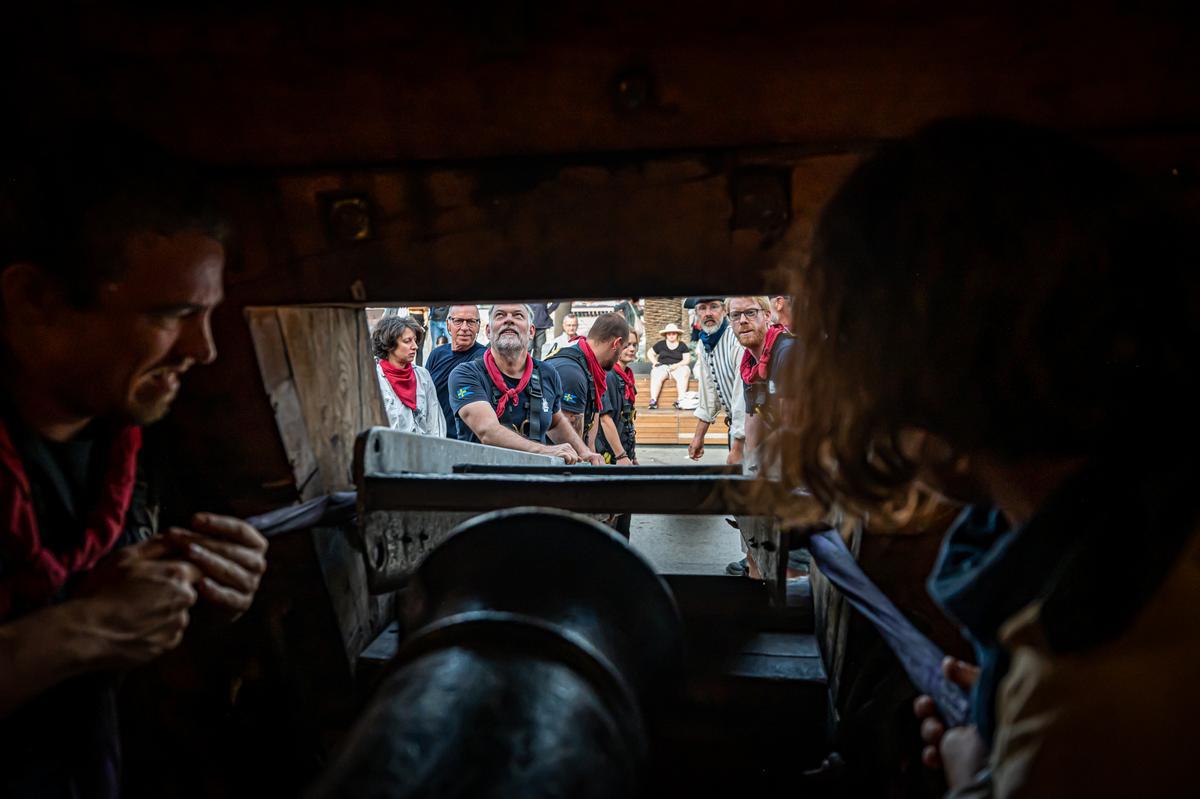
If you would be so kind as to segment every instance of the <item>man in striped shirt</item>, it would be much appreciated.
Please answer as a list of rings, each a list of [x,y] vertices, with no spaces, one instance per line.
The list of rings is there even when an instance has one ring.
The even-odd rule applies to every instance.
[[[699,404],[694,413],[699,420],[688,452],[690,459],[699,460],[704,452],[704,440],[710,426],[723,410],[729,430],[729,445],[728,464],[742,463],[745,436],[745,406],[741,379],[739,371],[744,349],[738,342],[726,318],[726,306],[723,298],[702,297],[696,299],[695,312],[701,327],[700,345],[697,349],[698,359]]]

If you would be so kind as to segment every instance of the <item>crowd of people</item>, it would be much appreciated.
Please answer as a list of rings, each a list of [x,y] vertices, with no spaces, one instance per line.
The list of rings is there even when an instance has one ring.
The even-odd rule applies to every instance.
[[[1194,237],[1171,205],[1102,156],[1052,132],[995,120],[954,120],[885,145],[858,166],[821,213],[809,257],[788,297],[694,297],[700,380],[697,435],[688,454],[700,458],[709,426],[726,414],[732,463],[775,445],[782,482],[811,492],[830,513],[876,528],[913,518],[930,501],[963,505],[928,586],[946,613],[958,621],[976,649],[976,664],[946,663],[946,677],[971,688],[972,723],[947,729],[927,696],[917,701],[927,765],[943,769],[954,797],[1195,795],[1192,730],[1200,703],[1200,587],[1194,374],[1200,340]],[[198,187],[145,149],[92,135],[81,145],[15,147],[0,184],[0,317],[3,393],[0,397],[0,499],[7,522],[0,551],[0,784],[11,795],[116,797],[121,789],[115,674],[178,647],[196,624],[223,625],[249,608],[266,565],[266,540],[244,521],[202,512],[159,532],[154,471],[141,460],[142,428],[167,414],[184,373],[217,357],[208,321],[221,298],[227,232]],[[537,307],[500,302],[482,320],[477,305],[451,305],[444,319],[447,340],[421,368],[414,362],[425,328],[403,316],[376,327],[372,340],[392,424],[400,429],[555,455],[570,463],[637,463],[625,413],[637,392],[629,371],[639,345],[623,312],[598,317],[585,336],[554,337],[537,352]],[[653,349],[663,382],[685,365],[680,345]]]
[[[551,302],[490,305],[486,324],[475,304],[446,305],[444,323],[450,339],[431,350],[425,366],[416,365],[425,330],[412,316],[383,316],[372,330],[372,344],[389,424],[393,429],[425,435],[442,436],[561,457],[566,461],[636,465],[636,381],[631,364],[638,359],[640,339],[627,314],[612,311],[593,319],[586,336],[578,334],[579,320],[570,312],[563,317],[560,334],[549,339]],[[724,413],[730,464],[744,461],[748,434],[753,450],[773,418],[784,393],[779,376],[791,344],[789,297],[698,297],[684,302],[695,318],[696,433],[687,454],[697,461],[703,456],[709,427]],[[666,379],[674,379],[680,399],[688,394],[693,354],[679,326],[670,322],[659,333],[663,337],[645,352],[651,368],[649,409],[654,410]]]

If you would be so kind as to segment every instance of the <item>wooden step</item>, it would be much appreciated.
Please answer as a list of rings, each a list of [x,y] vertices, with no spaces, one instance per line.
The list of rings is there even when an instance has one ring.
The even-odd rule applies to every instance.
[[[695,432],[698,421],[691,410],[678,410],[668,407],[652,411],[645,409],[639,409],[635,427],[638,443],[649,445],[686,445],[690,443]],[[727,431],[722,420],[712,425],[704,439],[707,446],[716,446],[725,444],[727,440]]]

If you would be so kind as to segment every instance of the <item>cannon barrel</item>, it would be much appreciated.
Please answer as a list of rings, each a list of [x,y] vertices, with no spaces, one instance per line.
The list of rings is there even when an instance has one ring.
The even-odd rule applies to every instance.
[[[609,797],[634,795],[647,749],[643,704],[659,685],[682,672],[682,627],[673,596],[648,563],[611,530],[589,518],[550,509],[519,508],[487,514],[464,523],[424,561],[414,576],[404,610],[408,634],[379,688],[339,756],[314,790],[315,797],[501,796],[510,797]]]

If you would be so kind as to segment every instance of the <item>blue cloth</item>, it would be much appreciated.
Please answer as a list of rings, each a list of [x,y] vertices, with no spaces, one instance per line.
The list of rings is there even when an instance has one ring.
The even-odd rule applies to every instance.
[[[449,400],[448,379],[454,368],[465,362],[481,359],[487,348],[477,342],[470,349],[460,352],[453,351],[450,344],[442,345],[433,349],[425,366],[431,375],[446,422],[447,437],[455,437],[455,417]]]
[[[1082,652],[1118,637],[1158,588],[1194,526],[1197,514],[1195,487],[1200,478],[1192,464],[1153,463],[1153,456],[1132,453],[1090,465],[1064,483],[1026,524],[1013,527],[993,508],[967,508],[947,533],[927,590],[949,615],[960,623],[975,647],[981,673],[972,693],[972,716],[983,738],[990,743],[995,733],[995,703],[999,684],[1008,669],[1007,654],[999,642],[999,629],[1009,618],[1035,602],[1041,602],[1039,621],[1047,643],[1054,652]]]
[[[942,650],[921,633],[871,581],[861,569],[835,529],[813,534],[809,540],[809,548],[814,562],[821,572],[876,629],[898,659],[916,689],[933,698],[948,726],[957,726],[965,723],[969,713],[969,701],[962,689],[946,680],[941,671]]]
[[[553,321],[551,314],[561,304],[557,302],[550,303],[542,301],[532,303],[533,320],[532,321],[536,330],[540,331],[547,330],[553,327]]]
[[[718,328],[710,334],[701,329],[700,336],[700,340],[706,351],[711,353],[718,343],[722,335],[728,326],[728,318],[724,318]]]
[[[971,719],[989,746],[995,732],[995,699],[999,684],[1009,665],[1008,655],[998,641],[999,626],[1012,614],[1033,600],[1031,586],[1021,584],[1038,569],[1038,563],[1012,563],[1010,547],[1020,551],[1019,532],[1012,529],[998,509],[984,506],[966,508],[947,533],[927,586],[930,595],[950,617],[959,623],[965,636],[973,646],[980,675],[971,691]]]
[[[459,364],[451,373],[448,382],[451,407],[454,413],[458,440],[478,443],[479,440],[457,413],[471,403],[486,402],[491,409],[496,407],[492,400],[494,387],[483,362],[479,359]],[[541,435],[538,441],[543,444],[548,443],[547,434],[553,422],[553,415],[561,409],[562,387],[559,376],[554,366],[535,360],[533,369],[540,370],[542,398],[540,407]],[[530,390],[528,386],[515,406],[509,402],[503,415],[499,422],[524,436],[528,433]],[[505,382],[511,388],[515,388],[520,380],[504,375]]]

